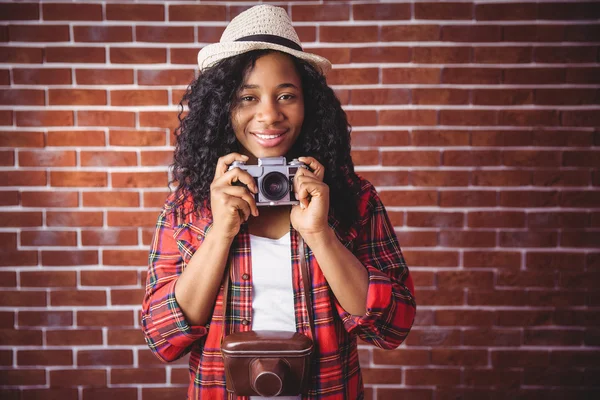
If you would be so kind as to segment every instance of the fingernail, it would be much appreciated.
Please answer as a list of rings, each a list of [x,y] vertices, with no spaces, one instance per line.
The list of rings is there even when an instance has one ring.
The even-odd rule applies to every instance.
[[[304,205],[305,204],[301,202],[300,205],[301,209],[305,209],[307,207]]]

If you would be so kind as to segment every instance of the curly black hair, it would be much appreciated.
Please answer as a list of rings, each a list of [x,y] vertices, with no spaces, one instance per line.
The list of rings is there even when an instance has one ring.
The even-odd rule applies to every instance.
[[[201,73],[189,86],[180,103],[179,126],[176,131],[176,145],[172,167],[173,181],[177,183],[176,194],[184,194],[181,201],[190,194],[194,202],[193,212],[198,212],[203,207],[210,209],[210,185],[213,179],[218,158],[232,152],[240,152],[240,147],[232,127],[231,112],[237,105],[237,94],[247,73],[254,67],[257,59],[273,51],[269,50],[257,50],[227,58]],[[305,114],[301,132],[287,157],[312,156],[325,166],[324,182],[330,187],[330,211],[343,226],[350,227],[357,219],[356,200],[359,186],[350,153],[350,128],[346,115],[333,91],[327,84],[324,76],[308,63],[290,55],[301,79],[304,98]],[[183,104],[187,104],[189,112],[183,117]]]

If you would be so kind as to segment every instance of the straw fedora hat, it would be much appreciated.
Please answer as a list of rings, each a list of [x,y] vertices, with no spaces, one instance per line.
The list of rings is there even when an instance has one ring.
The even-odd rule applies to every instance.
[[[287,53],[310,63],[325,75],[331,70],[331,63],[326,58],[303,51],[298,35],[292,26],[291,20],[283,8],[267,5],[257,5],[241,13],[232,20],[226,28],[221,37],[219,43],[209,45],[200,50],[198,57],[198,64],[201,71],[224,59],[253,50],[270,49]]]

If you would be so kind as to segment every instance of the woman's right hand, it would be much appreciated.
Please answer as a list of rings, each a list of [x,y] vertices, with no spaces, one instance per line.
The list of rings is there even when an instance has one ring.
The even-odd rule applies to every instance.
[[[215,175],[210,187],[211,197],[211,206],[213,218],[213,225],[210,232],[214,231],[226,239],[232,239],[237,235],[243,222],[247,221],[250,215],[258,216],[258,210],[254,196],[258,191],[254,178],[247,172],[239,168],[234,168],[228,172],[229,166],[235,161],[247,161],[249,157],[236,153],[230,153],[218,159]],[[235,185],[236,181],[244,185]]]

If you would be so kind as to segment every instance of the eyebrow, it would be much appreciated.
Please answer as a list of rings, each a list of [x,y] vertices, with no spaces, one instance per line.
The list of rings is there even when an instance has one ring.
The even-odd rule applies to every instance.
[[[293,88],[297,89],[299,88],[295,85],[291,83],[284,83],[280,84],[276,87],[277,89],[288,88]],[[260,85],[243,84],[241,88],[242,90],[249,89],[259,89],[260,87]]]

